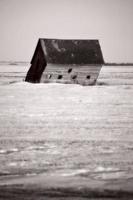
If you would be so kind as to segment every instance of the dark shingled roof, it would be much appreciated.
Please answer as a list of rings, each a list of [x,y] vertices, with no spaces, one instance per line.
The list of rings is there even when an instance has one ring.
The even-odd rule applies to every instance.
[[[102,53],[99,42],[98,40],[90,40],[66,39],[39,39],[35,52],[32,59],[31,63],[33,63],[34,59],[34,58],[39,47],[41,46],[47,63],[60,64],[102,64],[104,63],[104,59],[103,58]]]

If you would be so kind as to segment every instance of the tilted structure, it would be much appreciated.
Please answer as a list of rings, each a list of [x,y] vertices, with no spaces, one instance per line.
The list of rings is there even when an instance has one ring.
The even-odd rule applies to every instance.
[[[98,40],[72,40],[65,39],[67,40],[61,39],[39,39],[33,57],[31,61],[31,66],[27,74],[25,81],[36,83],[42,82],[45,83],[51,82],[68,83],[75,83],[83,85],[91,85],[95,84],[101,68],[104,63],[104,61],[100,45]]]

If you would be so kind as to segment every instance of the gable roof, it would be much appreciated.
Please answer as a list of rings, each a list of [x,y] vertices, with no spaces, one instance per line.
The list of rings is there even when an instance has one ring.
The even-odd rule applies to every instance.
[[[104,61],[102,53],[99,42],[98,40],[88,40],[62,39],[39,39],[38,42],[35,52],[31,61],[32,64],[34,60],[34,58],[39,48],[41,48],[44,54],[44,59],[45,59],[47,63],[58,64],[104,64]]]

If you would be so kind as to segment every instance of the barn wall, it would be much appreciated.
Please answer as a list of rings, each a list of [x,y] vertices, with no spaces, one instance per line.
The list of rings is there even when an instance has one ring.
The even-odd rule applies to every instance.
[[[27,81],[31,82],[36,83],[40,82],[40,79],[43,72],[46,66],[46,62],[45,57],[43,53],[42,49],[39,45],[37,48],[36,54],[35,52],[34,59],[32,61],[31,66],[28,72],[26,77],[26,81]]]
[[[46,68],[41,77],[40,82],[45,83],[51,82],[66,83],[72,83],[84,85],[91,85],[95,84],[96,81],[99,74],[100,70],[102,66],[103,65],[68,65],[52,64],[48,64]]]

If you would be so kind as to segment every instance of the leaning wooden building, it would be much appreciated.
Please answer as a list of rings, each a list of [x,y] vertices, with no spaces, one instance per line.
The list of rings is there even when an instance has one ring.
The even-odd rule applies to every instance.
[[[100,45],[98,40],[79,40],[47,39],[39,39],[38,43],[35,50],[33,57],[31,61],[31,66],[28,72],[25,80],[29,82],[36,83],[42,82],[45,83],[51,82],[68,83],[75,83],[83,85],[91,85],[95,84],[101,68],[104,63],[104,61]]]

